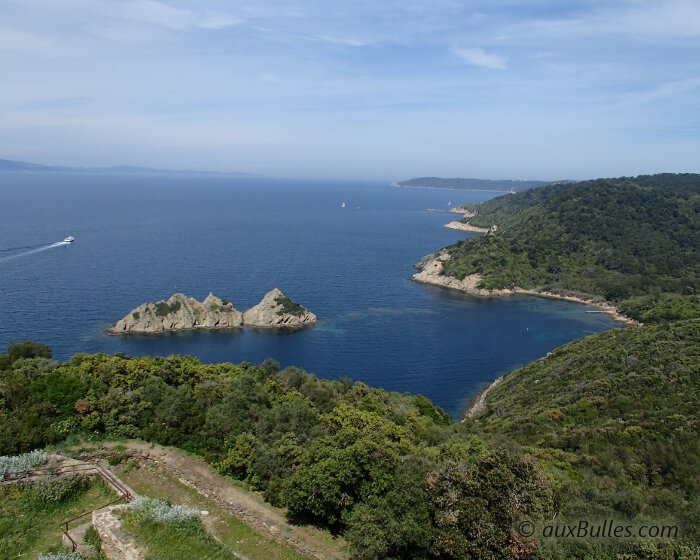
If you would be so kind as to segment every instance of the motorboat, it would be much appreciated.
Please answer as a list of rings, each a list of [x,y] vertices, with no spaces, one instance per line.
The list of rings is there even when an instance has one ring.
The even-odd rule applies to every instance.
[[[68,236],[62,241],[65,243],[73,243],[75,240],[76,239],[72,236]]]

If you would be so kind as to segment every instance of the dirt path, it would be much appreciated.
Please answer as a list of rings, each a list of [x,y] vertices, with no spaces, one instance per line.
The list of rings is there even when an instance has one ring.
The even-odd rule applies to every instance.
[[[274,507],[267,503],[258,495],[233,485],[200,458],[176,449],[159,446],[137,441],[129,441],[125,443],[106,444],[107,448],[119,445],[125,446],[130,456],[144,463],[151,464],[173,476],[179,481],[215,503],[230,514],[280,543],[290,545],[300,553],[323,560],[343,559],[349,556],[340,549],[345,543],[340,539],[331,539],[328,534],[312,527],[301,527],[292,525],[287,521],[283,510]]]

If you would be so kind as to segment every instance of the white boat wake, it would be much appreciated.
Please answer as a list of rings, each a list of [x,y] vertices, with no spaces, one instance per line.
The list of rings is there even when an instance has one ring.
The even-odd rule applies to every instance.
[[[0,258],[0,263],[22,257],[27,256],[52,249],[69,245],[73,242],[73,238],[66,238],[65,240],[44,245],[38,246],[34,246],[34,248]],[[7,252],[20,249],[22,248],[17,248],[13,249],[6,249],[1,252]]]

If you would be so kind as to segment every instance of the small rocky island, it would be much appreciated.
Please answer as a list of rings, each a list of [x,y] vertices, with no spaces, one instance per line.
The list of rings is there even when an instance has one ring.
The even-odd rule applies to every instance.
[[[299,304],[293,302],[276,287],[267,294],[260,303],[243,314],[228,301],[210,293],[202,302],[177,292],[166,301],[142,304],[106,330],[108,334],[118,335],[133,334],[152,334],[199,329],[229,329],[240,328],[245,324],[260,328],[294,328],[317,322],[317,317]]]
[[[245,325],[262,328],[294,328],[317,322],[317,317],[299,304],[292,301],[278,289],[276,288],[266,294],[261,302],[244,313],[243,320]]]
[[[166,301],[160,301],[156,303],[145,303],[133,310],[106,331],[110,334],[152,334],[165,332],[198,329],[228,329],[242,326],[242,313],[233,307],[231,303],[210,293],[202,303],[181,293],[176,293]]]

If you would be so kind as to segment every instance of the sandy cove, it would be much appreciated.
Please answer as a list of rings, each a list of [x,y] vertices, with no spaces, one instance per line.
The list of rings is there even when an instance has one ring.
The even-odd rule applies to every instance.
[[[483,278],[478,274],[468,275],[462,281],[452,276],[442,276],[443,263],[451,258],[446,249],[423,258],[417,266],[419,272],[413,275],[412,279],[416,282],[435,285],[458,290],[474,295],[484,297],[496,297],[518,295],[529,295],[562,300],[594,306],[598,308],[611,318],[616,321],[632,325],[641,325],[638,321],[624,315],[614,306],[607,302],[603,302],[572,295],[562,295],[544,291],[530,290],[517,287],[513,289],[495,289],[491,290],[478,287]]]

